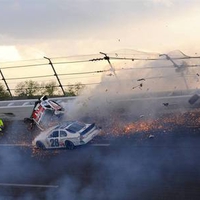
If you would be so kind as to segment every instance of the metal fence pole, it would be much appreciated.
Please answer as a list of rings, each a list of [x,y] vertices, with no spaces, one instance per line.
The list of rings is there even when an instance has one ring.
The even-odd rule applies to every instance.
[[[176,69],[178,73],[178,70],[183,70],[181,71],[180,71],[184,81],[186,88],[187,89],[189,89],[189,87],[183,72],[185,69],[183,65],[179,65],[173,61],[173,60],[169,55],[165,54],[161,54],[158,56],[165,56],[167,60],[170,60]]]
[[[43,57],[48,60],[50,65],[51,65],[52,68],[54,73],[54,76],[56,76],[56,78],[59,84],[59,88],[60,87],[62,91],[64,96],[65,96],[65,92],[63,87],[61,83],[57,73],[53,65],[53,63],[52,63],[50,58],[46,57]]]
[[[6,86],[6,88],[12,98],[12,94],[6,81],[1,69],[0,68],[0,73],[2,77],[2,79],[4,82]]]

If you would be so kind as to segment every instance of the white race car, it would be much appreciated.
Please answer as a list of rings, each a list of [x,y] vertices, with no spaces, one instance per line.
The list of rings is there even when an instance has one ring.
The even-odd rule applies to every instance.
[[[101,132],[101,128],[97,127],[95,123],[91,124],[87,124],[82,122],[76,121],[65,121],[60,125],[54,126],[42,132],[34,139],[32,143],[35,148],[46,149],[65,148],[70,149],[74,149],[75,146],[77,146],[85,144],[92,140],[93,138]]]

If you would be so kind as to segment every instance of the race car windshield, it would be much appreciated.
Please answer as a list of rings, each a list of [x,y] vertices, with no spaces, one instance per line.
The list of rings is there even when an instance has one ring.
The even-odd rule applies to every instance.
[[[66,121],[64,122],[60,125],[61,130],[62,129],[63,129],[70,125],[71,124],[75,122],[71,121]]]
[[[78,122],[76,122],[74,123],[67,128],[67,132],[68,131],[72,133],[75,133],[79,131],[85,127],[85,124]]]

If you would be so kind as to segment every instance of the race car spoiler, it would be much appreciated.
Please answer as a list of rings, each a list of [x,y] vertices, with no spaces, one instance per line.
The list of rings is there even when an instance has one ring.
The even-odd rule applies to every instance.
[[[91,130],[95,127],[95,123],[92,123],[91,125],[82,132],[79,134],[83,135],[90,131]]]

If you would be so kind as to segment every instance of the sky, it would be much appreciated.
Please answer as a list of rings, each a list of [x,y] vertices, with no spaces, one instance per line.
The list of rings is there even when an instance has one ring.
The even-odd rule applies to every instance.
[[[59,57],[75,55],[80,55],[95,54],[101,52],[110,52],[121,49],[132,49],[141,51],[165,53],[174,50],[179,49],[185,53],[192,55],[196,53],[200,53],[200,29],[199,25],[200,17],[200,1],[196,0],[8,0],[0,0],[0,62],[16,60],[38,59],[44,56],[51,57]]]

